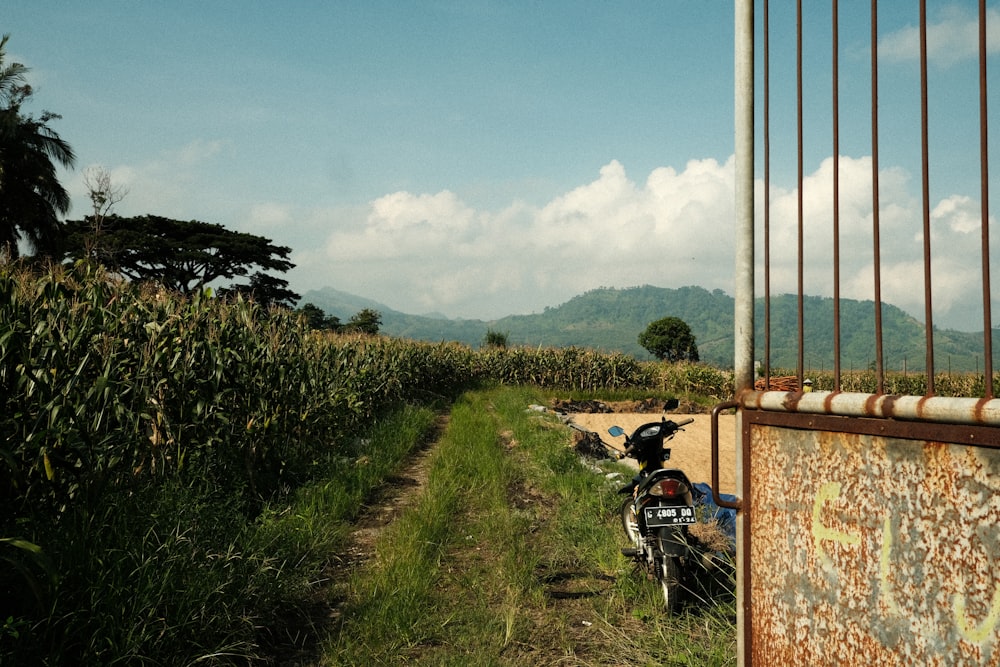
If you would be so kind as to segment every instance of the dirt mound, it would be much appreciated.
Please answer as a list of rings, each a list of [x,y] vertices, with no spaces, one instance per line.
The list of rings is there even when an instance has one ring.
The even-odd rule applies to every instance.
[[[563,399],[556,398],[552,400],[551,409],[560,414],[600,414],[623,413],[637,414],[660,413],[664,411],[664,399],[649,398],[632,401],[610,401]],[[687,400],[681,400],[675,411],[679,413],[690,414],[708,413],[708,409]]]
[[[611,456],[606,446],[602,442],[599,434],[593,432],[573,430],[573,438],[575,443],[574,448],[577,453],[583,456],[599,460],[610,459]]]

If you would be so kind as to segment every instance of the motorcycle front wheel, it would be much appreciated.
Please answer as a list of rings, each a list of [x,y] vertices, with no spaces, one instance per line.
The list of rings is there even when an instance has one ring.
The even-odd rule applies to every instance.
[[[638,520],[633,501],[627,498],[621,506],[620,514],[623,528],[631,544],[637,545],[641,543],[641,537],[638,526]]]

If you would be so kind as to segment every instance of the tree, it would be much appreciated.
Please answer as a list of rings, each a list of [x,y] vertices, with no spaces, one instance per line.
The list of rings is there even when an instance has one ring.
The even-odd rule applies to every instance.
[[[60,116],[44,110],[38,118],[22,113],[22,106],[32,97],[32,88],[24,81],[28,68],[18,62],[6,64],[5,51],[9,35],[4,35],[0,40],[0,248],[13,258],[19,255],[18,243],[25,240],[37,254],[52,257],[56,255],[64,234],[58,216],[69,211],[70,197],[57,178],[55,162],[65,167],[71,167],[76,159],[71,147],[47,124]]]
[[[639,335],[638,340],[639,344],[658,359],[674,362],[683,360],[698,361],[699,357],[695,337],[686,323],[681,319],[674,317],[666,317],[649,324],[644,332]]]
[[[325,315],[324,311],[312,303],[306,303],[294,312],[305,318],[307,326],[313,330],[326,330],[335,331],[339,330],[342,326],[338,317]]]
[[[181,221],[150,215],[128,218],[111,215],[104,219],[101,232],[100,259],[108,268],[136,281],[157,281],[169,289],[185,293],[197,292],[214,280],[246,276],[254,269],[283,272],[295,266],[287,258],[291,248],[273,245],[269,239],[247,233],[232,231],[219,224],[196,221]],[[68,222],[67,255],[73,258],[88,257],[94,223],[89,219]],[[266,285],[264,279],[258,278],[257,285],[263,287],[285,287],[273,283]]]
[[[482,347],[489,348],[498,348],[502,349],[508,347],[508,333],[496,331],[492,329],[488,329],[485,335],[482,343]]]
[[[83,179],[92,207],[92,214],[88,219],[91,225],[90,234],[85,243],[86,254],[89,259],[97,261],[106,261],[108,254],[107,250],[102,245],[101,235],[105,218],[110,215],[117,204],[126,197],[129,191],[126,186],[113,184],[110,172],[102,166],[91,166],[84,170]]]
[[[251,277],[249,284],[234,284],[227,288],[220,289],[218,293],[221,298],[232,298],[240,294],[246,299],[251,300],[266,308],[272,306],[291,309],[299,299],[300,295],[288,289],[288,281],[260,272],[256,272]]]
[[[355,331],[366,334],[373,335],[377,334],[381,325],[381,314],[377,311],[366,307],[351,317],[344,328],[349,331]]]
[[[113,184],[110,171],[100,166],[91,166],[84,170],[83,181],[92,204],[92,221],[98,234],[105,217],[113,212],[114,207],[128,195],[129,188],[121,184]]]

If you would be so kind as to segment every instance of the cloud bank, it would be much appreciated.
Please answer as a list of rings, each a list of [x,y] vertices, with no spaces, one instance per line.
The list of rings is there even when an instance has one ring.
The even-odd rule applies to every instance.
[[[933,319],[936,327],[973,330],[982,328],[981,222],[982,214],[979,202],[963,195],[951,195],[931,203],[929,214]],[[891,167],[879,170],[879,211],[880,279],[882,300],[900,307],[921,321],[925,320],[923,211],[917,184],[903,168]],[[875,280],[874,230],[871,157],[853,158],[840,157],[840,245],[841,297],[862,300],[873,300]],[[803,291],[810,295],[832,296],[833,289],[833,158],[829,158],[803,181]],[[771,189],[771,292],[797,292],[798,190]],[[760,225],[763,203],[758,186],[758,256],[762,256]],[[992,264],[1000,258],[995,239],[991,244]],[[1000,304],[997,283],[993,283],[994,311]],[[758,293],[762,295],[761,276],[758,268]],[[997,227],[992,216],[989,221],[991,231]]]
[[[653,170],[643,183],[630,179],[623,164],[613,160],[601,168],[596,178],[537,207],[515,201],[502,210],[477,210],[449,190],[432,193],[395,192],[376,199],[361,211],[323,213],[328,232],[321,247],[296,253],[297,275],[315,286],[327,285],[378,300],[395,309],[488,319],[555,306],[577,294],[601,286],[625,287],[646,284],[667,287],[694,285],[732,292],[734,264],[734,220],[733,159],[722,163],[709,159],[688,162],[681,171],[667,166]],[[978,202],[959,195],[932,202],[931,231],[935,325],[973,330],[981,326],[980,257],[980,214]],[[908,172],[888,167],[880,172],[880,225],[882,297],[923,320],[923,217],[920,199]],[[841,295],[846,298],[873,299],[874,272],[871,158],[840,157]],[[832,295],[832,157],[803,180],[804,292],[811,295]],[[797,291],[798,191],[773,187],[770,196],[771,284],[774,293]],[[757,184],[758,227],[763,219],[763,185]],[[763,234],[759,230],[757,256],[763,258]],[[764,273],[758,259],[758,285]]]
[[[724,164],[705,160],[689,162],[681,172],[668,168],[655,169],[642,185],[629,179],[622,164],[613,160],[600,169],[597,179],[556,197],[541,207],[515,201],[501,211],[476,210],[448,190],[432,194],[396,192],[374,200],[361,216],[329,221],[336,229],[328,235],[323,251],[304,253],[296,258],[302,271],[324,271],[327,285],[371,297],[410,312],[438,311],[464,317],[494,318],[509,314],[530,312],[559,303],[586,290],[602,286],[695,284],[728,290],[732,282],[733,251],[730,242],[734,215],[732,160]]]

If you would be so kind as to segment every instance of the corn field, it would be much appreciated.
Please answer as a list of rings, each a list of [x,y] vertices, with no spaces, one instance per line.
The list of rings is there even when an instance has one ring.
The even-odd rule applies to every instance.
[[[176,474],[196,484],[233,486],[266,495],[320,448],[367,421],[386,406],[408,400],[451,395],[479,381],[587,389],[641,386],[650,381],[649,370],[629,357],[577,350],[494,349],[479,353],[455,344],[426,344],[375,337],[347,337],[311,333],[288,311],[263,312],[252,302],[225,304],[204,296],[188,300],[111,281],[84,267],[37,277],[7,269],[0,276],[0,388],[4,439],[0,453],[5,461],[5,504],[44,505],[54,510],[108,487],[129,487]]]
[[[156,621],[141,641],[130,635],[113,640],[114,624],[91,630],[87,610],[105,607],[141,616],[160,606],[163,585],[197,587],[213,579],[190,562],[208,558],[206,569],[247,569],[246,579],[267,579],[273,565],[233,551],[234,546],[203,547],[242,521],[253,523],[270,501],[303,485],[318,472],[318,462],[358,456],[359,436],[386,411],[406,403],[443,405],[463,390],[484,383],[531,384],[573,391],[646,387],[656,382],[656,369],[623,355],[606,355],[578,349],[474,349],[451,343],[428,344],[375,336],[347,336],[311,331],[291,311],[266,311],[247,301],[225,303],[206,294],[188,298],[117,280],[84,263],[40,273],[11,265],[0,266],[0,435],[0,588],[0,664],[5,661],[4,642],[34,634],[31,645],[59,646],[53,657],[38,656],[39,664],[90,655],[97,665],[109,655],[131,655],[121,645],[155,641]],[[65,641],[88,633],[118,647],[105,654],[93,643],[74,648]],[[234,610],[218,620],[223,645],[246,612]],[[229,580],[205,591],[217,607],[234,597]],[[143,603],[124,582],[142,578],[153,599]],[[212,624],[202,619],[197,632],[210,637]]]

